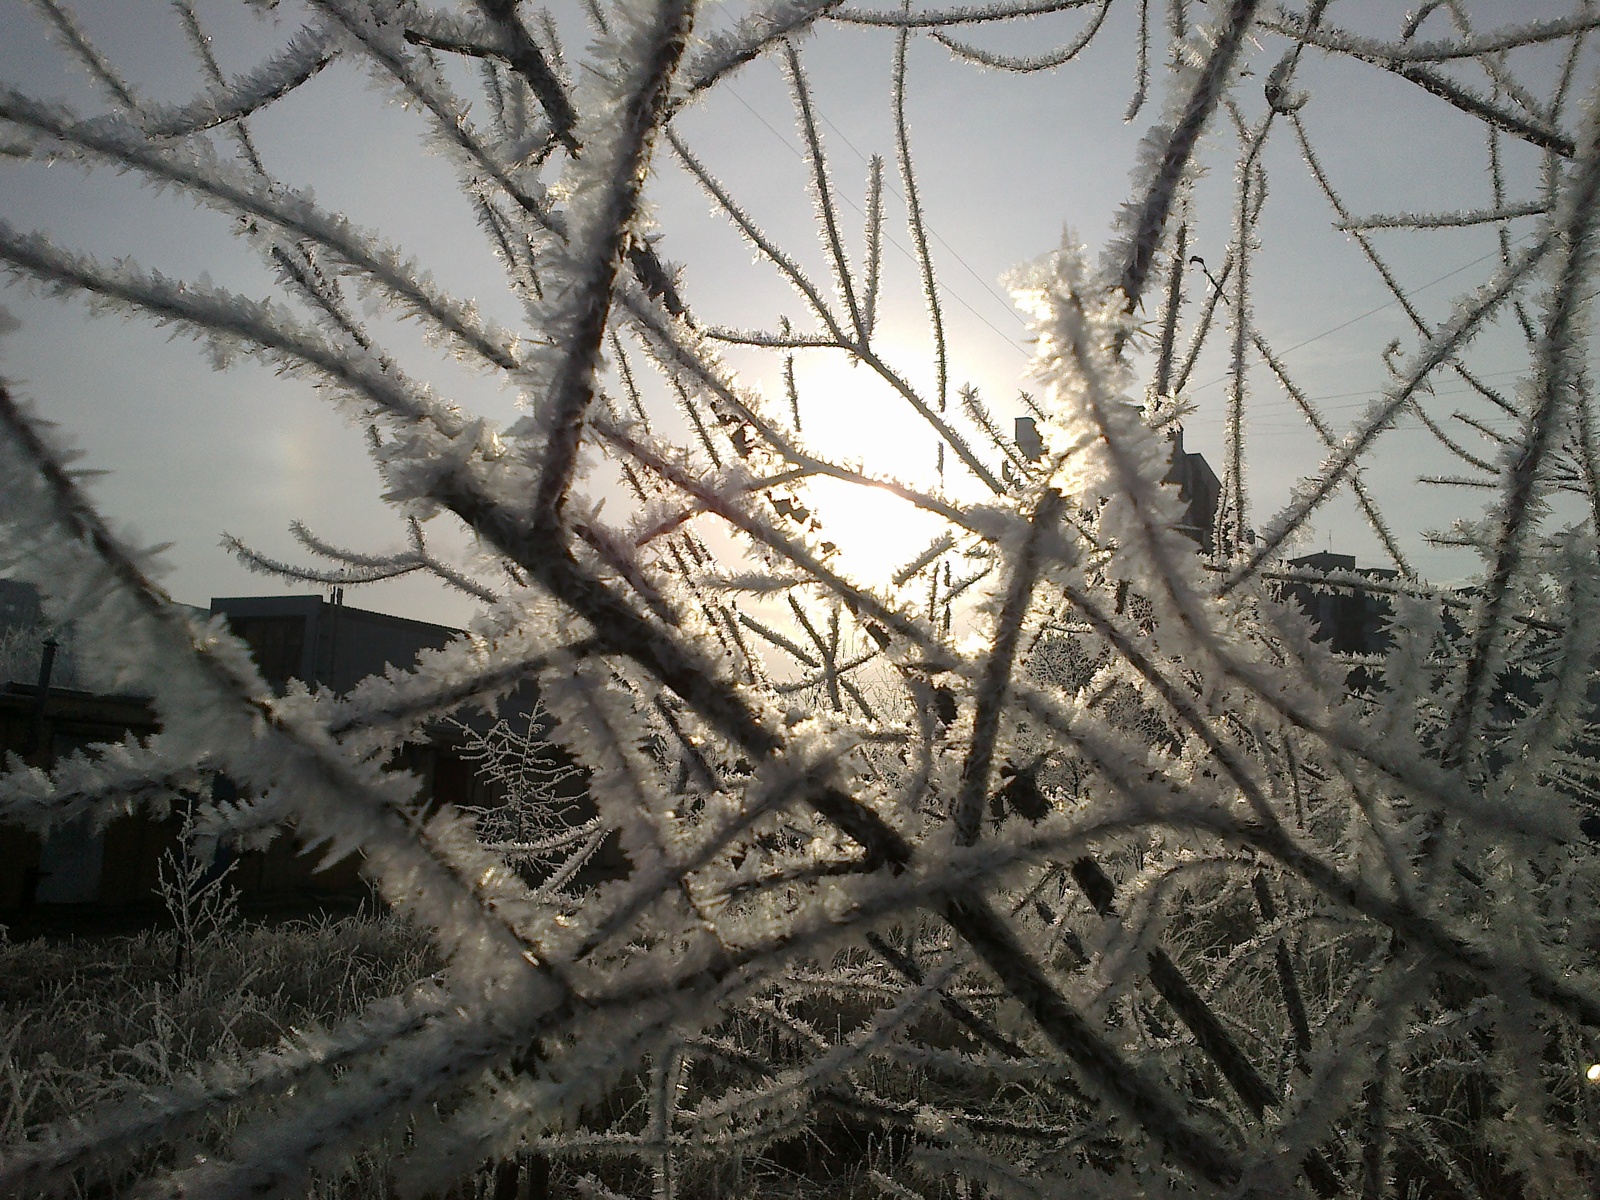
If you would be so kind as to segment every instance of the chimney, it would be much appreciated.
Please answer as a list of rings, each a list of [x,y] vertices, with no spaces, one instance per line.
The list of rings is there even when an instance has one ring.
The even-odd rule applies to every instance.
[[[1014,427],[1014,437],[1015,443],[1025,460],[1032,462],[1040,461],[1044,456],[1044,450],[1035,419],[1031,417],[1016,417]]]

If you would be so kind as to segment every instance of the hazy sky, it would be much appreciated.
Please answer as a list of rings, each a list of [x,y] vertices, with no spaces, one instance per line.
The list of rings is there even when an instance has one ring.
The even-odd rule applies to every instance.
[[[140,320],[91,315],[85,305],[6,284],[0,302],[22,325],[0,343],[0,372],[63,426],[105,476],[94,495],[143,542],[171,542],[169,587],[181,601],[295,589],[246,572],[217,546],[224,530],[277,557],[298,556],[285,526],[299,517],[329,540],[372,552],[404,543],[359,438],[312,388],[245,359],[214,373],[202,348]],[[912,40],[909,91],[916,162],[942,283],[954,383],[974,383],[1008,424],[1027,373],[1026,331],[999,283],[1005,272],[1055,246],[1066,228],[1097,249],[1126,193],[1137,140],[1161,111],[1165,72],[1154,60],[1151,100],[1132,122],[1122,120],[1135,86],[1136,2],[1116,0],[1095,43],[1065,67],[1020,78],[958,62],[926,36]],[[338,63],[252,125],[268,167],[414,254],[441,284],[516,326],[521,316],[442,159],[420,150],[420,117],[400,110],[356,68]],[[1271,183],[1262,218],[1255,320],[1309,394],[1323,399],[1341,432],[1384,382],[1383,348],[1396,337],[1409,354],[1417,334],[1327,209],[1285,124],[1266,150]],[[1302,114],[1329,171],[1356,213],[1477,208],[1491,203],[1480,126],[1384,71],[1307,52],[1296,83],[1310,95]],[[108,170],[0,161],[0,213],[18,228],[47,230],[61,245],[267,295],[273,280],[220,216]],[[891,162],[884,329],[891,356],[917,382],[931,378],[923,313],[894,173],[888,99],[892,33],[827,25],[802,43],[854,254],[859,254],[867,155],[882,154]],[[784,81],[774,62],[759,61],[678,119],[683,136],[778,240],[825,279]],[[801,317],[801,306],[710,206],[684,171],[663,155],[651,188],[663,257],[683,265],[683,291],[702,320],[772,328],[779,314]],[[827,447],[905,476],[927,475],[932,443],[848,364],[815,356],[799,363],[809,433]],[[78,0],[73,9],[110,58],[150,100],[177,101],[201,88],[171,8],[160,0]],[[1416,484],[1418,474],[1452,469],[1415,427],[1392,432],[1370,478],[1424,575],[1453,580],[1473,569],[1461,553],[1427,549],[1419,534],[1464,513],[1469,495]],[[1491,227],[1435,233],[1375,235],[1433,323],[1494,268]],[[1249,484],[1258,520],[1277,510],[1297,475],[1316,466],[1320,446],[1258,364],[1252,377]],[[0,0],[0,81],[32,94],[65,99],[87,114],[104,106],[23,0]],[[300,6],[286,2],[266,18],[234,0],[199,5],[225,69],[238,72],[270,53],[299,25]],[[1210,132],[1194,252],[1219,265],[1227,249],[1236,137],[1225,122]],[[407,328],[377,320],[409,368],[415,363],[444,392],[500,421],[515,419],[515,397],[421,352]],[[1187,440],[1220,467],[1225,360],[1209,353],[1193,375]],[[416,580],[352,593],[350,603],[454,624],[467,620],[471,605]],[[1072,12],[971,35],[972,42],[1032,53],[1070,40],[1088,18]],[[1381,564],[1376,542],[1342,501],[1320,520],[1305,549],[1343,548]],[[1504,329],[1478,339],[1469,358],[1493,382],[1512,388],[1525,355]],[[1404,10],[1394,3],[1334,3],[1329,20],[1376,36],[1395,37]],[[1539,155],[1511,139],[1502,145],[1511,200],[1537,199]],[[1284,48],[1263,40],[1239,96],[1251,121],[1263,110],[1259,82]],[[1481,28],[1525,21],[1564,5],[1472,4]],[[1516,52],[1510,66],[1541,97],[1555,82],[1550,54]],[[586,37],[576,6],[556,7],[574,56]],[[744,6],[712,3],[698,17],[701,30],[725,26]],[[438,520],[438,544],[463,552],[464,540]],[[854,513],[861,538],[871,538],[871,514]],[[1575,96],[1591,91],[1595,72],[1589,61]],[[1190,278],[1191,311],[1205,285]],[[1449,384],[1436,401],[1448,418]],[[753,377],[773,386],[770,365]]]

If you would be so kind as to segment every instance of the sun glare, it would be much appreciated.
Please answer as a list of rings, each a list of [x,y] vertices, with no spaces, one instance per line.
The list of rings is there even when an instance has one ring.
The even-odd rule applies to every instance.
[[[879,586],[889,583],[896,571],[913,559],[945,528],[941,519],[888,492],[828,478],[812,480],[805,489],[807,501],[821,521],[826,539],[837,545],[839,560],[845,574],[859,582]]]
[[[833,461],[851,466],[874,478],[892,479],[918,489],[939,489],[937,438],[906,402],[862,365],[851,366],[841,355],[817,355],[797,360],[796,371],[803,415],[802,436],[806,444]],[[823,536],[837,546],[842,570],[859,582],[882,586],[945,530],[944,520],[887,491],[826,477],[809,479],[802,490],[825,530]],[[965,480],[952,477],[945,482],[959,490]]]

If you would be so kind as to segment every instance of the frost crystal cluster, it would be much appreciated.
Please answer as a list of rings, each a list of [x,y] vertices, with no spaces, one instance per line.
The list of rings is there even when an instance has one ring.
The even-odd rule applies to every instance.
[[[107,684],[153,696],[162,732],[39,770],[12,759],[0,780],[0,814],[37,830],[153,805],[220,772],[242,799],[194,813],[198,835],[248,845],[287,827],[310,855],[354,855],[390,907],[432,936],[446,970],[352,1019],[25,1134],[0,1150],[0,1192],[291,1197],[378,1144],[403,1195],[558,1171],[580,1195],[710,1196],[742,1164],[794,1162],[797,1145],[837,1146],[835,1195],[1591,1195],[1600,1173],[1600,856],[1580,826],[1600,805],[1600,439],[1587,368],[1600,196],[1595,6],[1426,3],[1414,12],[1326,0],[1005,0],[977,6],[837,0],[596,0],[553,16],[512,0],[324,0],[252,6],[278,48],[243,72],[225,71],[191,0],[175,2],[204,84],[184,103],[147,102],[60,0],[36,0],[37,16],[102,94],[92,112],[0,85],[0,154],[84,171],[81,188],[120,173],[228,218],[278,283],[262,297],[88,253],[0,218],[0,262],[15,281],[193,336],[218,364],[254,357],[337,405],[369,448],[409,547],[396,555],[346,553],[296,529],[336,569],[315,573],[234,547],[254,565],[342,586],[423,571],[479,606],[472,635],[346,695],[274,694],[222,624],[198,621],[153,583],[154,555],[122,538],[83,492],[67,436],[11,388],[0,405],[0,570],[35,581]],[[938,136],[913,155],[915,64],[1036,89],[1121,46],[1127,89],[1100,100],[1140,129],[1127,198],[1103,247],[1072,240],[1009,278],[1034,348],[1019,404],[1040,435],[1032,454],[963,378],[924,181]],[[356,71],[412,121],[503,269],[508,299],[455,296],[406,251],[276,174],[257,134],[325,72]],[[1257,289],[1298,227],[1338,230],[1409,322],[1359,409],[1319,406],[1268,339]],[[1452,211],[1360,213],[1312,131],[1322,79],[1390,88],[1410,107],[1394,123],[1442,121],[1481,156]],[[770,70],[790,93],[817,245],[764,231],[757,197],[724,183],[692,122],[750,73]],[[533,682],[540,721],[480,738],[479,755],[520,809],[427,808],[412,777],[382,766],[408,737]],[[934,451],[922,479],[827,451],[809,435],[804,363],[832,357],[890,397]],[[813,67],[848,35],[875,40],[886,64],[886,158],[870,158],[859,214],[829,155]],[[732,328],[713,262],[683,262],[661,181],[691,186],[789,294],[789,308]],[[1428,544],[1455,546],[1470,586],[1438,588],[1411,565],[1424,531],[1399,518],[1373,462],[1404,430],[1459,519]],[[1199,529],[1167,478],[1201,363],[1224,374],[1220,500]],[[823,485],[918,512],[929,529],[875,574],[842,550],[817,497]],[[1317,447],[1276,511],[1251,507],[1252,417],[1265,396],[1291,402]],[[1498,241],[1432,316],[1391,255],[1472,228]],[[1393,620],[1359,656],[1323,639],[1290,594],[1378,598]],[[1391,560],[1383,575],[1296,566],[1313,522],[1340,510]],[[521,415],[496,427],[457,386],[473,372],[517,396]],[[528,763],[575,763],[588,800],[570,809]],[[899,334],[920,298],[928,351],[917,360]],[[441,527],[470,530],[473,554],[439,551]],[[1315,295],[1323,263],[1299,261],[1293,283]],[[1267,183],[1292,178],[1300,198],[1274,206]],[[609,838],[623,869],[585,869]]]

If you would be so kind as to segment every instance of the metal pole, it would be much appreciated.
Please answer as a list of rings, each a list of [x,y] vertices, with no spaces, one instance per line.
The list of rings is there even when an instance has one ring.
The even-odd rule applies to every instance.
[[[52,637],[43,641],[43,648],[34,701],[30,731],[24,753],[25,758],[34,755],[43,741],[48,694],[58,642]]]

